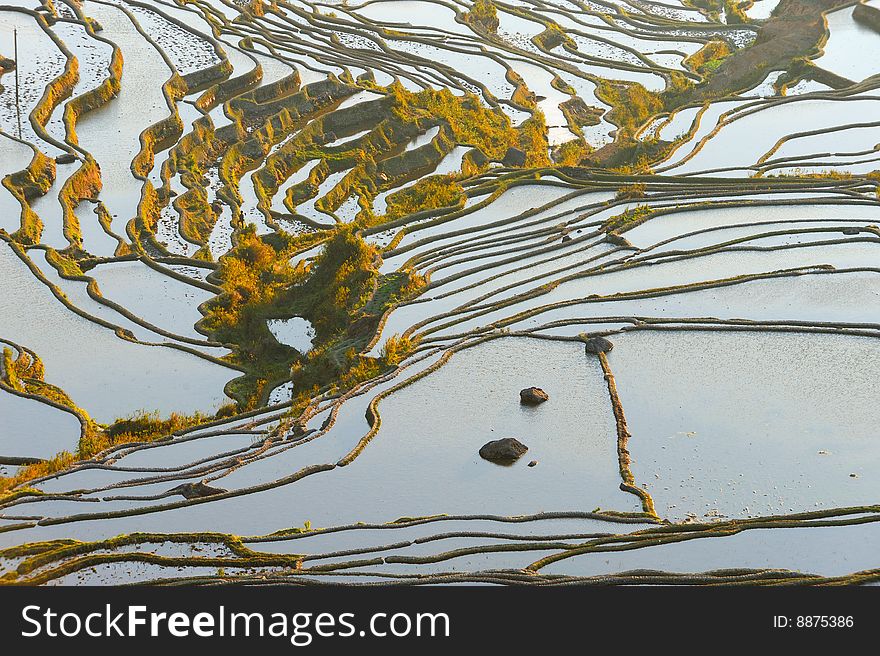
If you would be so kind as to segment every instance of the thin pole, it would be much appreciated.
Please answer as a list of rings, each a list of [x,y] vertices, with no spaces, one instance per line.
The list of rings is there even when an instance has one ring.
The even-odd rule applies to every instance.
[[[21,139],[21,127],[20,104],[20,98],[19,91],[20,87],[19,80],[19,62],[17,42],[17,27],[14,30],[14,48],[15,70],[15,76],[16,92],[15,96],[18,132],[18,138]]]

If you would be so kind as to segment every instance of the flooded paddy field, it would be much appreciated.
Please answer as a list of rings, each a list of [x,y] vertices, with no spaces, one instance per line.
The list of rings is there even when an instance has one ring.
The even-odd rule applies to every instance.
[[[876,583],[880,488],[875,379],[880,368],[880,65],[880,8],[841,0],[763,0],[740,4],[527,0],[374,0],[342,3],[305,0],[57,0],[5,5],[0,16],[0,582],[55,585],[131,583],[556,584]]]

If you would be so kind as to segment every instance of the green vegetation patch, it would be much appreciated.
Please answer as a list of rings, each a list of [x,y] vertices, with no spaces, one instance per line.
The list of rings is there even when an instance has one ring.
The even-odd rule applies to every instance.
[[[423,179],[414,185],[389,196],[387,202],[387,209],[384,217],[385,221],[392,221],[416,212],[463,205],[465,201],[465,194],[454,174],[430,176]]]

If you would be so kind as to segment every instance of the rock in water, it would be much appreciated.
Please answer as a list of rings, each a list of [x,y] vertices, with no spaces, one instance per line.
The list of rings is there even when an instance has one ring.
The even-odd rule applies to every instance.
[[[537,387],[529,387],[520,391],[520,400],[521,404],[535,406],[533,405],[538,405],[548,400],[549,398],[548,394],[543,390]]]
[[[488,442],[480,448],[479,454],[482,458],[498,464],[512,464],[528,451],[528,447],[517,440],[513,438],[503,438],[498,440]]]
[[[194,499],[212,496],[225,493],[227,490],[213,487],[201,482],[189,483],[178,486],[168,492],[172,494],[179,494],[188,499]]]
[[[613,349],[613,343],[609,340],[602,337],[591,337],[585,343],[585,348],[586,352],[592,354],[607,353]]]

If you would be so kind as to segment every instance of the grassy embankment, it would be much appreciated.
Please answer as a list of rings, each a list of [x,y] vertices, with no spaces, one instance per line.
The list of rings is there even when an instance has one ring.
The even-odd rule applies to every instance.
[[[81,429],[77,447],[73,452],[63,451],[48,459],[20,467],[13,476],[0,477],[0,502],[9,500],[24,493],[38,493],[33,490],[27,492],[22,486],[29,481],[55,473],[69,467],[77,462],[90,459],[115,445],[136,442],[148,442],[163,438],[176,431],[229,415],[235,409],[230,405],[224,406],[213,416],[200,413],[189,415],[173,413],[168,418],[160,418],[158,413],[139,412],[105,426],[94,421],[85,410],[77,405],[64,390],[44,380],[44,365],[37,355],[24,350],[16,356],[10,348],[4,347],[0,363],[0,389],[46,403],[75,415],[80,423]]]
[[[207,314],[200,326],[217,340],[236,345],[234,361],[249,371],[231,390],[242,408],[252,407],[264,399],[271,385],[286,379],[292,368],[296,389],[308,392],[335,382],[343,388],[371,376],[400,357],[400,349],[392,342],[395,353],[374,362],[355,354],[368,343],[386,307],[420,287],[419,277],[406,274],[378,276],[379,253],[357,236],[357,229],[376,223],[398,219],[416,211],[460,205],[465,197],[456,175],[429,176],[388,198],[386,215],[379,217],[363,211],[355,223],[297,237],[274,235],[257,236],[251,227],[238,231],[235,247],[220,260],[220,268],[211,275],[225,293],[205,306]],[[471,145],[490,159],[501,159],[509,147],[521,147],[527,154],[527,164],[545,164],[547,148],[543,125],[536,120],[514,129],[503,112],[483,107],[474,96],[457,97],[448,91],[409,92],[399,85],[390,88],[389,119],[399,124],[412,124],[426,119],[446,125],[456,143]],[[317,331],[313,349],[305,355],[277,343],[266,327],[266,319],[300,316],[309,320]],[[308,268],[303,264],[293,268],[288,261],[296,253],[324,238],[324,251]],[[292,153],[291,158],[307,159],[302,153]],[[317,149],[308,156],[330,154]]]
[[[685,62],[691,70],[701,75],[702,81],[696,84],[680,74],[673,74],[666,89],[661,92],[652,92],[635,83],[613,82],[599,83],[596,96],[613,107],[609,119],[619,127],[614,143],[607,145],[588,156],[584,164],[627,172],[650,172],[649,163],[661,157],[669,145],[651,139],[640,141],[634,138],[637,129],[653,116],[662,112],[672,112],[682,107],[695,106],[744,91],[757,85],[773,70],[789,71],[785,76],[792,78],[808,75],[815,69],[806,59],[815,54],[826,37],[826,28],[822,13],[848,4],[847,0],[781,0],[772,16],[760,25],[755,41],[748,47],[734,50],[721,40],[713,39]]]

